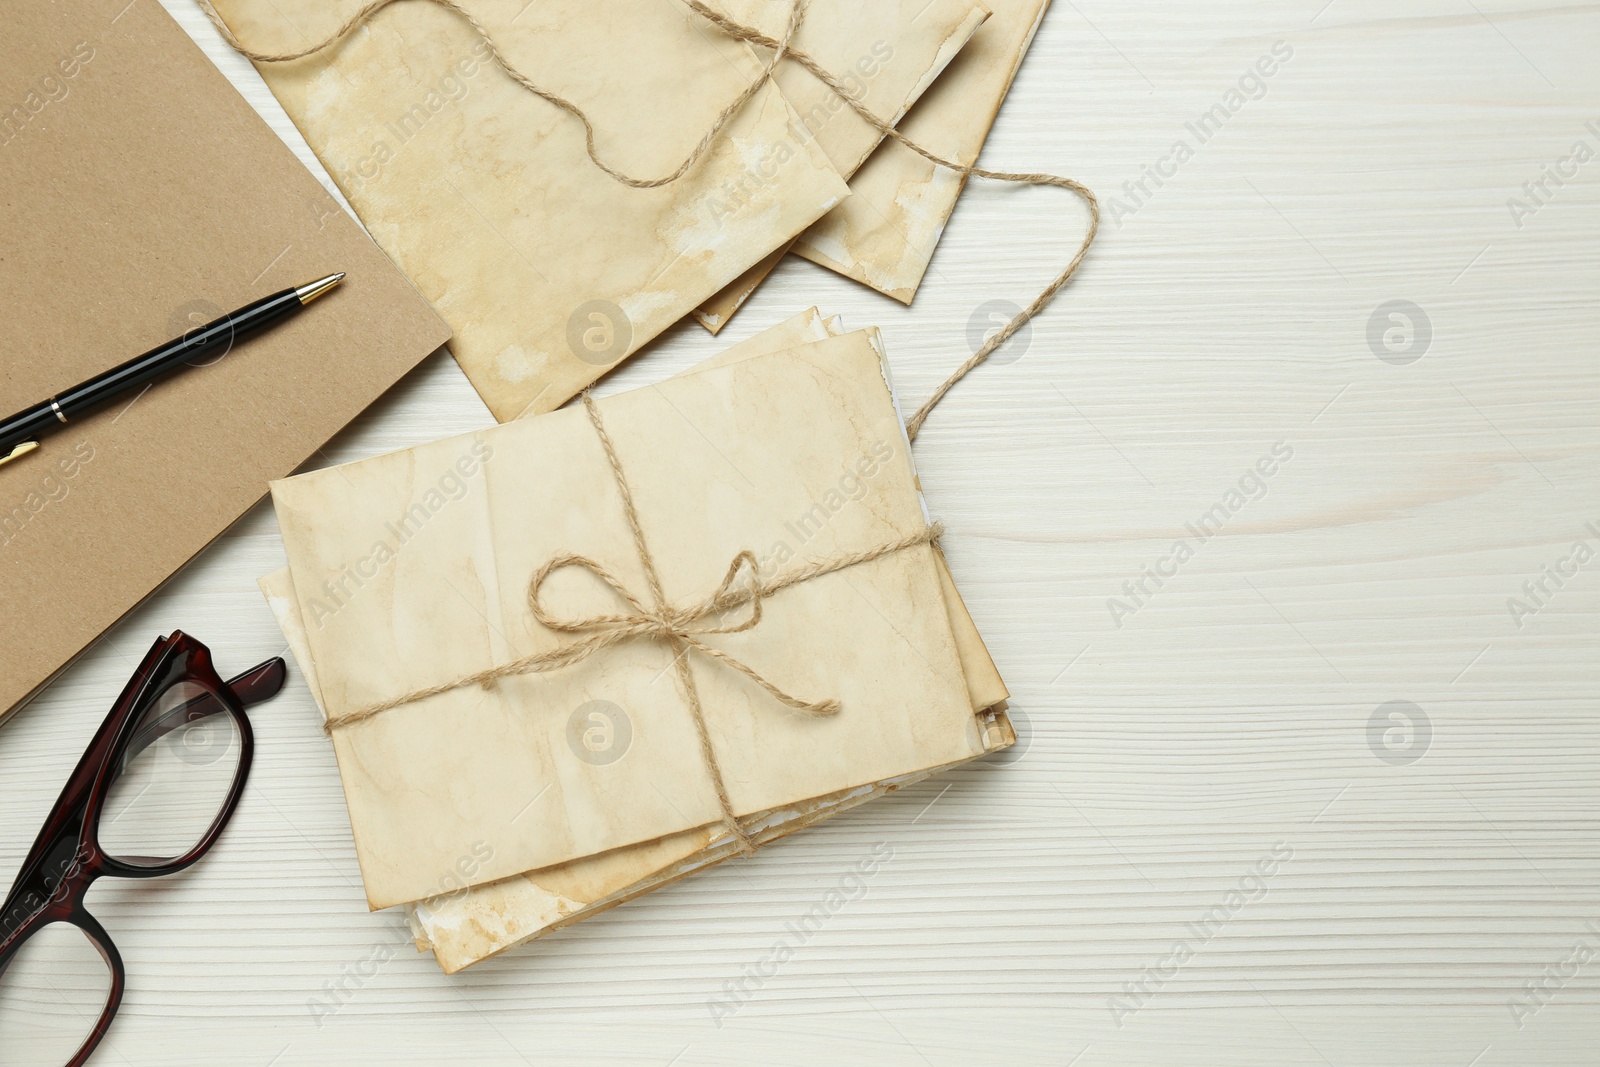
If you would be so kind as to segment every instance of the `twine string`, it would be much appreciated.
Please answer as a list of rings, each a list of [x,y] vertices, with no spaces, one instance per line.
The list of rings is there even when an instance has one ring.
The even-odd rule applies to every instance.
[[[1097,234],[1100,220],[1098,201],[1092,191],[1074,179],[1040,172],[1011,172],[991,170],[946,159],[914,141],[866,108],[852,91],[808,53],[788,47],[788,35],[779,41],[714,11],[699,0],[685,0],[694,11],[732,37],[794,59],[885,137],[892,139],[932,163],[967,177],[975,176],[1008,183],[1052,186],[1069,190],[1081,198],[1090,212],[1089,225],[1071,262],[1032,303],[987,340],[978,351],[946,379],[907,421],[907,436],[914,441],[929,413],[961,379],[984,362],[1032,319],[1042,312],[1071,280],[1085,258]],[[799,10],[807,0],[796,0],[795,10]]]
[[[772,53],[758,76],[721,111],[699,142],[678,167],[660,178],[640,179],[624,173],[599,156],[594,125],[580,106],[537,84],[508,60],[484,25],[457,0],[427,0],[459,15],[486,42],[492,58],[517,84],[576,118],[585,129],[587,155],[608,176],[629,188],[654,189],[679,180],[697,164],[738,111],[771,81],[779,61],[792,57],[882,135],[897,142],[932,163],[967,177],[973,176],[1008,183],[1062,188],[1081,198],[1089,212],[1089,224],[1072,260],[1028,306],[997,331],[967,360],[946,378],[906,423],[909,438],[914,440],[931,411],[957,383],[986,361],[1027,323],[1040,314],[1076,275],[1098,233],[1101,211],[1093,191],[1071,178],[1039,172],[1011,172],[992,170],[944,158],[915,142],[866,108],[852,91],[810,55],[790,44],[801,24],[807,0],[795,0],[781,37],[775,38],[732,19],[697,0],[685,0],[691,10],[733,38]],[[246,48],[208,0],[195,1],[230,46],[256,63],[280,63],[302,59],[329,48],[397,0],[370,0],[327,38],[295,52],[267,53]]]
[[[768,83],[778,62],[791,53],[789,42],[800,25],[804,0],[797,0],[781,39],[766,38],[774,48],[772,58],[764,65],[760,75],[720,112],[698,144],[675,170],[659,178],[641,179],[629,175],[602,159],[596,143],[596,130],[590,118],[577,104],[539,85],[509,61],[487,29],[459,0],[428,0],[460,16],[485,42],[494,61],[511,79],[530,92],[576,118],[584,126],[587,153],[592,162],[615,181],[632,188],[651,189],[671,184],[685,175],[703,157],[737,112]],[[197,0],[199,7],[229,45],[246,58],[258,63],[292,62],[325,51],[398,0],[370,0],[325,39],[295,52],[269,53],[247,49],[208,0]]]
[[[935,524],[899,540],[811,565],[772,579],[763,578],[752,552],[740,552],[731,562],[723,580],[708,598],[687,607],[673,607],[667,600],[621,464],[594,400],[585,392],[582,401],[608,459],[648,587],[649,601],[639,598],[612,571],[586,556],[567,554],[548,561],[530,580],[527,599],[534,619],[554,632],[579,635],[576,641],[326,720],[326,733],[371,719],[393,709],[471,686],[488,687],[503,678],[563,669],[624,642],[642,639],[666,641],[674,656],[674,671],[695,723],[699,745],[722,811],[722,821],[744,852],[756,847],[734,812],[711,740],[688,654],[691,649],[744,675],[785,707],[818,717],[839,713],[837,700],[807,701],[789,694],[742,661],[702,640],[708,635],[742,633],[760,624],[764,600],[782,589],[939,539],[941,528]],[[587,156],[604,173],[627,188],[656,189],[681,179],[702,159],[738,112],[772,80],[777,66],[785,57],[795,60],[876,130],[932,163],[960,174],[1010,183],[1059,187],[1076,194],[1087,206],[1090,221],[1077,251],[1064,270],[1022,311],[994,334],[943,382],[907,422],[908,436],[914,440],[932,409],[961,380],[1047,307],[1076,274],[1097,235],[1101,213],[1094,192],[1073,179],[1046,173],[996,171],[947,159],[910,139],[868,109],[849,88],[809,54],[792,46],[808,0],[794,0],[781,37],[775,38],[712,9],[699,0],[684,0],[692,11],[733,38],[770,53],[758,76],[721,110],[697,144],[674,170],[657,178],[639,178],[624,172],[600,156],[593,123],[580,106],[535,82],[508,59],[485,26],[458,0],[427,0],[460,16],[487,45],[491,58],[516,84],[577,119],[584,127]],[[558,570],[585,569],[610,588],[632,610],[574,619],[556,617],[540,602],[544,585]],[[230,47],[255,63],[292,63],[330,48],[398,0],[370,0],[326,38],[298,51],[267,53],[246,47],[208,0],[196,2]],[[748,614],[731,624],[714,621],[747,607]]]

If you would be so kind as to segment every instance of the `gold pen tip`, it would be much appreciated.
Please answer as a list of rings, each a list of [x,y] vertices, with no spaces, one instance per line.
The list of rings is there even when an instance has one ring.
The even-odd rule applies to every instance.
[[[345,272],[339,272],[296,288],[296,294],[301,304],[305,305],[338,285],[346,276]]]

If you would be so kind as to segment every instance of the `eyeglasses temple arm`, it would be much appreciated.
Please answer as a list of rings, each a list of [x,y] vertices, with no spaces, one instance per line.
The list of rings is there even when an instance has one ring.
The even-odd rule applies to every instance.
[[[226,683],[233,696],[246,708],[259,704],[276,696],[284,687],[287,677],[287,665],[283,658],[277,657],[256,666]]]

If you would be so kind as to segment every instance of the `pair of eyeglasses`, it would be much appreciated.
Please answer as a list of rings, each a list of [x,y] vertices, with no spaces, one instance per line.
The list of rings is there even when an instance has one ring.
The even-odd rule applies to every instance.
[[[81,1067],[104,1038],[123,996],[127,979],[122,958],[105,930],[84,907],[87,890],[99,877],[146,878],[175,874],[194,864],[214,845],[242,797],[253,755],[253,734],[245,709],[277,695],[288,676],[284,660],[276,657],[225,683],[214,670],[208,648],[180,631],[155,643],[101,725],[55,804],[0,911],[0,1062],[18,1067]]]

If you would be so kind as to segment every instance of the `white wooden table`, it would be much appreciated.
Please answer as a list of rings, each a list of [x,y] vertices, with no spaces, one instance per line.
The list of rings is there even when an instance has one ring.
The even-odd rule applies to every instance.
[[[132,987],[99,1064],[930,1064],[1504,1065],[1600,1063],[1600,669],[1600,557],[1574,570],[1573,545],[1600,551],[1600,212],[1596,212],[1600,146],[1600,11],[1574,0],[1220,0],[1214,4],[1056,0],[988,147],[988,165],[1074,174],[1102,193],[1108,220],[1090,263],[1013,361],[981,370],[931,418],[916,451],[958,580],[1026,719],[1026,749],[1016,761],[969,767],[449,979],[404,946],[399,916],[366,914],[335,765],[302,682],[253,715],[260,742],[251,788],[218,850],[189,874],[160,883],[100,884],[90,901],[126,956]],[[719,341],[686,324],[605,383],[612,390],[660,379],[807,305],[884,327],[903,394],[915,402],[964,355],[968,317],[988,299],[1027,300],[1069,254],[1083,215],[1059,193],[978,186],[968,190],[915,307],[908,310],[801,261],[789,260]],[[0,733],[0,871],[8,880],[96,721],[153,635],[182,626],[237,670],[284,648],[254,580],[283,562],[274,516],[263,504]],[[484,426],[491,420],[453,363],[434,359],[326,450],[330,463]],[[846,870],[882,842],[894,850],[868,887],[719,1026],[707,1006]],[[224,48],[187,0],[164,0],[274,127],[322,172],[252,69]],[[310,1006],[329,984],[368,971],[340,1011],[319,1021]],[[1279,40],[1292,55],[1228,106],[1228,93]],[[1221,103],[1202,139],[1187,125]]]

